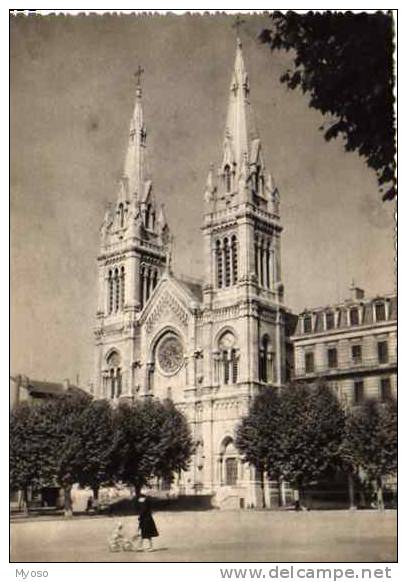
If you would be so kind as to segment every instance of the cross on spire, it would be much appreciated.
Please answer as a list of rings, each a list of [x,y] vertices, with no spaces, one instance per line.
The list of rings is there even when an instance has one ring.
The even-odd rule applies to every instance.
[[[241,18],[239,14],[236,17],[235,22],[231,25],[233,26],[231,27],[236,29],[236,36],[239,41],[239,33],[240,27],[245,21],[245,20]]]
[[[137,70],[134,74],[137,80],[137,86],[140,86],[141,84],[141,77],[144,72],[144,69],[139,65]]]

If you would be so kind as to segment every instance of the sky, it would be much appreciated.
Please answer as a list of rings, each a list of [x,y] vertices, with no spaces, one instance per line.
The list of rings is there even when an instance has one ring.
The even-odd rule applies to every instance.
[[[11,34],[11,373],[47,380],[78,379],[84,387],[93,376],[93,335],[97,296],[96,258],[99,250],[99,231],[107,203],[116,201],[118,179],[122,172],[135,93],[134,73],[140,64],[143,68],[143,105],[147,131],[149,166],[157,200],[165,204],[168,221],[175,238],[174,270],[196,278],[203,272],[202,220],[206,177],[211,163],[220,164],[228,96],[236,42],[232,16],[170,15],[12,17]],[[286,303],[294,312],[346,299],[352,279],[370,295],[394,291],[394,204],[382,202],[375,175],[356,153],[345,153],[341,139],[326,143],[320,130],[324,117],[308,106],[308,96],[287,89],[278,79],[292,61],[292,53],[274,52],[257,41],[258,33],[269,24],[267,15],[246,16],[240,32],[251,89],[251,97],[267,167],[272,173],[281,195],[282,269]]]

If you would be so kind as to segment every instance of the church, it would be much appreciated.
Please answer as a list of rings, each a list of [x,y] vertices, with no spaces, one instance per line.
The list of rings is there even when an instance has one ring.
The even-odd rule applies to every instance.
[[[205,266],[204,280],[195,281],[174,274],[171,267],[172,236],[162,205],[157,204],[152,181],[146,177],[147,130],[143,115],[141,85],[137,84],[134,110],[130,123],[127,152],[116,201],[106,213],[101,229],[101,244],[98,259],[98,302],[95,335],[95,397],[114,399],[144,397],[171,398],[189,420],[197,450],[186,473],[182,475],[180,485],[185,492],[215,494],[215,502],[221,507],[252,507],[260,503],[259,481],[253,469],[242,462],[233,442],[236,423],[248,410],[250,401],[262,386],[280,386],[286,382],[291,368],[292,351],[289,339],[297,320],[285,305],[281,263],[282,226],[279,209],[279,192],[266,168],[265,157],[251,107],[249,78],[245,67],[241,42],[238,38],[231,80],[222,152],[217,168],[210,167],[202,198],[205,209],[202,231]]]

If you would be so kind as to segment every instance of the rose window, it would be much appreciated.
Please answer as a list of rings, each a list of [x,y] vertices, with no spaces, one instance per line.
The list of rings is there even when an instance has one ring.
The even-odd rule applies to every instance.
[[[182,366],[184,357],[183,348],[182,344],[178,337],[174,336],[166,336],[160,343],[158,347],[157,356],[158,363],[161,369],[165,374],[170,375],[175,374],[179,369]]]

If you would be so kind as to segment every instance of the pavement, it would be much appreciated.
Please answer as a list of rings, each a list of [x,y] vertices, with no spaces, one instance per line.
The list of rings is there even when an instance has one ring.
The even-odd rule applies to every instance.
[[[127,552],[111,553],[108,548],[108,538],[118,521],[123,523],[125,535],[135,535],[137,528],[137,516],[113,517],[88,517],[65,519],[41,519],[17,520],[11,523],[11,562],[313,562],[391,562],[397,560],[397,513],[392,510],[380,512],[374,510],[354,511],[325,511],[293,512],[244,510],[238,511],[212,511],[171,512],[157,512],[154,516],[160,535],[154,542],[154,552]]]

